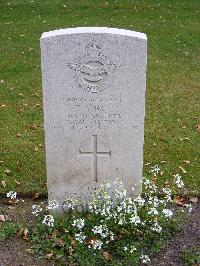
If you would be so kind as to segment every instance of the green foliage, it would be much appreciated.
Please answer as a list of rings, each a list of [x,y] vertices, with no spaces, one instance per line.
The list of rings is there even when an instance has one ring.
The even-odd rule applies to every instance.
[[[49,236],[52,230],[47,227],[39,222],[33,229],[32,233],[31,231],[31,236],[32,240],[36,243],[38,243],[33,246],[33,249],[38,256],[41,257],[45,255],[46,254],[51,253],[52,244],[51,243],[51,239]],[[45,254],[44,252],[45,250]]]
[[[176,233],[179,227],[180,216],[171,209],[172,196],[170,188],[163,188],[159,189],[154,182],[144,178],[144,191],[143,195],[133,199],[126,196],[126,191],[123,186],[122,182],[118,180],[111,185],[115,192],[110,192],[110,184],[106,183],[102,185],[99,189],[95,191],[91,199],[84,202],[80,202],[75,199],[66,199],[65,204],[69,211],[64,217],[54,216],[43,212],[42,205],[33,205],[33,214],[38,217],[38,222],[31,233],[31,238],[33,242],[33,250],[39,256],[45,256],[64,264],[71,263],[75,265],[136,265],[140,262],[148,262],[150,254],[157,253],[164,244],[168,238]],[[184,186],[180,176],[174,176],[175,184],[182,190]],[[48,203],[48,208],[52,210],[59,208],[58,204],[55,200]],[[159,167],[157,166],[153,168],[154,178],[159,172]],[[77,211],[77,206],[84,205],[84,212]]]
[[[16,234],[17,230],[19,229],[19,225],[15,223],[7,221],[6,221],[2,223],[0,221],[0,241],[3,241],[10,236]]]
[[[189,266],[198,265],[200,264],[200,247],[194,247],[191,249],[187,250],[183,252],[184,264],[185,266]]]
[[[156,252],[163,246],[167,236],[175,232],[170,228],[163,228],[164,232],[158,235],[154,233],[145,233],[145,231],[138,232],[135,230],[131,230],[118,227],[116,231],[116,239],[112,242],[103,250],[88,248],[89,243],[91,243],[92,239],[95,241],[95,237],[91,235],[91,229],[97,224],[90,221],[89,220],[88,227],[85,231],[89,233],[85,243],[79,243],[74,237],[74,228],[72,225],[72,219],[56,221],[53,229],[46,226],[40,223],[39,222],[30,235],[33,242],[33,251],[40,257],[48,257],[48,254],[52,254],[51,259],[64,263],[76,263],[79,265],[129,265],[133,264],[135,265],[139,262],[141,250],[149,254]],[[137,250],[132,253],[129,252],[132,246],[137,247]],[[112,223],[110,225],[112,229],[116,225]],[[128,247],[128,251],[124,251],[124,247]],[[107,258],[105,252],[109,253]],[[99,222],[102,217],[99,216]]]

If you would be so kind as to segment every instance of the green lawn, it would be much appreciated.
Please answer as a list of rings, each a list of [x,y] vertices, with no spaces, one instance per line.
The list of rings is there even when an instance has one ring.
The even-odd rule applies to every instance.
[[[116,1],[84,0],[37,0],[33,1],[23,0],[0,0],[0,77],[1,125],[0,133],[1,149],[0,192],[11,190],[22,192],[38,191],[43,193],[47,193],[46,184],[42,98],[39,40],[42,32],[62,28],[82,26],[105,26],[129,29],[146,33],[148,37],[148,61],[147,84],[145,136],[144,163],[160,164],[164,173],[158,181],[162,183],[172,180],[172,174],[180,173],[190,193],[200,193],[199,160],[199,134],[196,128],[198,121],[200,97],[199,78],[199,49],[200,35],[199,31],[200,23],[200,1],[182,0],[164,0],[158,1],[152,0],[140,1],[120,0]],[[149,166],[144,166],[144,176],[148,173]],[[188,172],[183,175],[183,170],[180,165]]]

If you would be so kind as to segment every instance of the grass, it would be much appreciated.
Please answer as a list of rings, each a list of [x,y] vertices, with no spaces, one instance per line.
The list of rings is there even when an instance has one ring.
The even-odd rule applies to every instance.
[[[12,235],[15,235],[16,233],[19,229],[19,225],[11,222],[7,222],[7,221],[5,222],[0,224],[0,242],[5,240],[7,238]]]
[[[182,173],[181,166],[188,172],[182,176],[188,189],[188,193],[200,193],[200,180],[198,171],[199,163],[199,155],[198,142],[199,134],[195,128],[198,123],[200,95],[199,85],[198,44],[200,39],[199,28],[199,14],[200,2],[188,0],[176,1],[168,0],[156,1],[152,0],[140,1],[130,1],[126,0],[112,1],[88,0],[76,1],[70,0],[38,1],[12,0],[8,1],[0,0],[0,28],[1,32],[0,53],[0,78],[1,124],[0,136],[1,144],[1,162],[0,183],[0,192],[5,192],[9,190],[15,190],[23,193],[36,191],[47,193],[46,184],[42,98],[39,39],[42,32],[60,28],[83,26],[103,26],[123,28],[147,33],[148,39],[148,63],[145,132],[144,163],[161,164],[161,160],[167,162],[162,164],[164,175],[158,179],[161,184],[171,179],[170,173]],[[144,175],[147,175],[147,167],[144,167]],[[182,162],[186,160],[191,163]]]
[[[193,247],[192,249],[184,251],[183,253],[184,261],[184,265],[186,266],[199,265],[200,261],[200,248],[197,247]]]

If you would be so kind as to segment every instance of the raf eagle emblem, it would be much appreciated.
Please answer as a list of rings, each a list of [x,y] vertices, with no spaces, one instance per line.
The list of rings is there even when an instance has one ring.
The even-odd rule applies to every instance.
[[[107,85],[111,82],[112,78],[116,65],[109,61],[105,55],[103,55],[101,46],[95,43],[92,43],[86,46],[86,54],[79,58],[75,59],[75,63],[71,63],[67,65],[75,71],[75,79],[79,87],[83,89],[85,91],[91,93],[98,93],[104,91]]]

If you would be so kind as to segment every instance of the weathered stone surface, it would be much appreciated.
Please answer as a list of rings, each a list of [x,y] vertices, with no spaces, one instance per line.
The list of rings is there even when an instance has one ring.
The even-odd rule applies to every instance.
[[[131,193],[131,189],[134,184],[136,193],[141,192],[141,185],[143,158],[144,123],[147,47],[146,34],[126,30],[107,28],[72,28],[44,33],[41,38],[42,73],[46,153],[49,199],[56,199],[61,202],[70,194],[76,193],[78,197],[87,196],[93,187],[97,186],[104,180],[111,181],[117,178],[121,178],[129,194]]]

